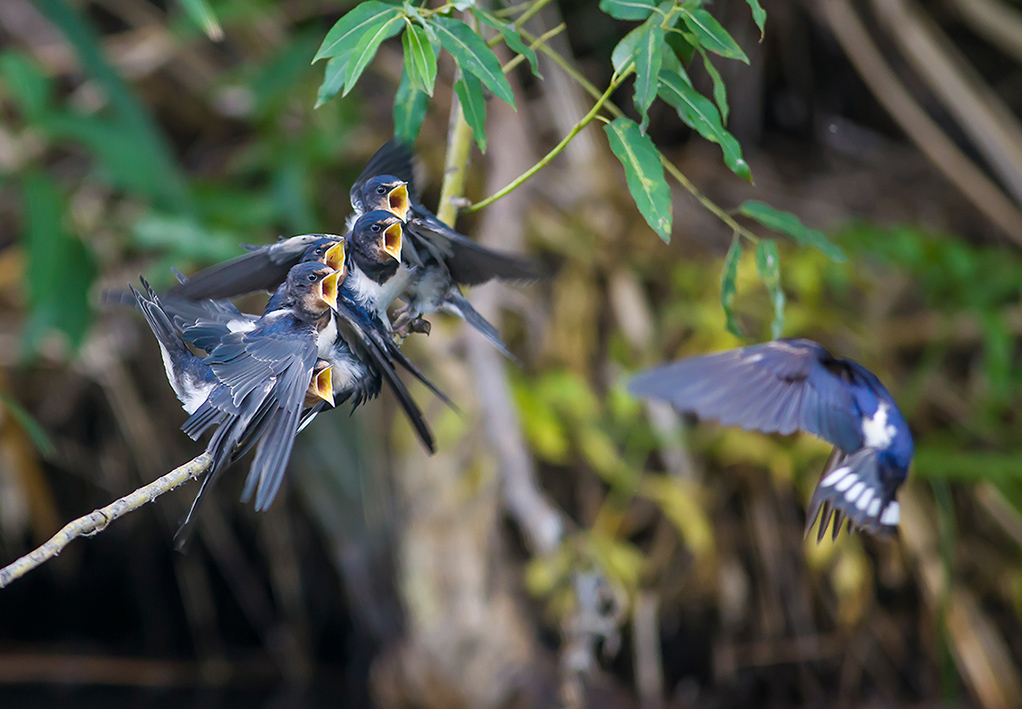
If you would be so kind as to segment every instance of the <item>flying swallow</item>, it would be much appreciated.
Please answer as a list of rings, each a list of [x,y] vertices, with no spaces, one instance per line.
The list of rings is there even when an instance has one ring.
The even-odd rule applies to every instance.
[[[901,513],[895,494],[906,478],[915,448],[909,427],[890,394],[877,377],[856,362],[831,356],[819,343],[804,339],[781,340],[673,362],[641,373],[632,379],[628,388],[636,395],[668,401],[681,411],[748,429],[789,434],[802,429],[836,446],[811,499],[807,517],[806,534],[819,515],[818,541],[822,539],[833,513],[833,534],[836,538],[845,517],[850,525],[875,535],[895,534]]]

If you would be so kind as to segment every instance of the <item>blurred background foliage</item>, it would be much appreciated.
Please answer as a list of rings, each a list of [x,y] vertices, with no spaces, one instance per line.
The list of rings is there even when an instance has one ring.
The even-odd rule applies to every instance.
[[[342,701],[390,706],[1022,706],[1022,440],[1020,144],[1022,13],[1003,0],[954,0],[922,7],[909,0],[771,2],[763,40],[746,0],[718,0],[707,7],[750,60],[687,65],[695,89],[718,102],[756,182],[746,182],[665,103],[648,103],[649,138],[700,191],[750,230],[739,204],[761,200],[823,230],[848,261],[778,240],[785,336],[809,336],[877,371],[909,417],[918,447],[897,543],[844,536],[816,547],[803,541],[804,507],[829,449],[810,437],[777,438],[700,424],[630,399],[622,386],[627,373],[665,360],[769,338],[777,299],[761,281],[753,248],[737,254],[733,231],[672,182],[670,245],[651,234],[600,131],[591,126],[523,187],[457,225],[489,245],[530,252],[560,268],[551,283],[475,289],[469,297],[496,323],[525,366],[506,366],[467,330],[442,318],[405,348],[464,409],[446,412],[416,387],[441,446],[427,459],[386,397],[352,416],[323,416],[299,439],[287,493],[263,516],[237,503],[239,481],[231,475],[203,514],[191,552],[175,554],[171,538],[195,488],[165,496],[0,593],[0,695],[4,707],[96,704],[314,706]],[[98,294],[146,275],[155,285],[283,234],[344,230],[350,183],[375,149],[394,133],[394,98],[409,97],[402,39],[385,41],[348,94],[315,57],[330,28],[352,5],[304,1],[4,0],[0,12],[0,550],[5,563],[42,541],[64,523],[152,479],[199,452],[177,429],[184,417],[164,379],[157,349],[140,319],[103,305]],[[497,191],[550,150],[592,106],[592,99],[540,50],[537,79],[526,60],[507,73],[517,109],[485,99],[487,150],[472,156],[465,196],[476,201]],[[639,24],[612,18],[591,1],[512,5],[510,16],[537,7],[521,34],[527,41],[565,24],[545,42],[602,91],[613,79],[612,51]],[[424,113],[418,147],[427,205],[438,204],[456,74],[450,57],[440,54],[432,99],[412,98]],[[633,86],[625,82],[609,98],[638,123]],[[738,269],[722,295],[722,274],[730,250]]]

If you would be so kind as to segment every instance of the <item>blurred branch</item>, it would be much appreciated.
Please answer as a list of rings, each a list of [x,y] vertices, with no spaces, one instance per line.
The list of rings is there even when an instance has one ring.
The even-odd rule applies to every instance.
[[[814,6],[821,8],[822,16],[855,68],[874,95],[916,145],[972,203],[1003,231],[1015,243],[1022,244],[1022,214],[1016,206],[954,143],[918,104],[885,61],[848,0],[826,0]]]
[[[973,141],[1016,202],[1022,201],[1022,130],[1018,121],[995,93],[986,84],[969,62],[958,53],[949,39],[914,3],[907,0],[872,0],[875,12],[900,50]]]
[[[1022,61],[1022,13],[1005,3],[998,0],[951,0],[951,4],[957,9],[962,18],[976,32],[1008,54],[1014,56],[1016,60]]]
[[[204,453],[153,482],[140,488],[108,505],[69,523],[43,545],[0,570],[0,588],[4,588],[12,582],[56,556],[75,539],[82,536],[91,536],[104,530],[112,521],[153,501],[161,495],[206,472],[211,464],[210,456]]]

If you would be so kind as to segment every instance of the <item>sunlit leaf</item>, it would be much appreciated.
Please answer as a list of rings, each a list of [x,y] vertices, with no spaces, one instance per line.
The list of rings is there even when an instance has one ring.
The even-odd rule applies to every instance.
[[[719,112],[713,102],[700,94],[679,75],[661,71],[660,75],[659,96],[677,110],[682,120],[705,138],[721,146],[725,162],[731,170],[744,179],[752,181],[751,172],[743,158],[739,143],[722,125]]]
[[[746,0],[751,9],[754,20],[761,33],[761,41],[764,33],[767,14],[760,4],[759,0]]]
[[[536,52],[526,44],[515,27],[511,24],[502,22],[486,12],[475,8],[472,13],[480,22],[496,29],[500,32],[507,46],[514,52],[523,56],[530,63],[533,74],[541,79]]]
[[[335,23],[322,43],[313,61],[331,57],[344,56],[355,49],[364,36],[375,28],[384,24],[400,14],[400,9],[376,0],[370,0],[359,4]]]
[[[206,0],[179,0],[180,4],[192,21],[196,23],[211,40],[218,41],[223,40],[223,30],[216,16]]]
[[[636,67],[636,74],[634,88],[634,103],[642,118],[640,129],[644,133],[648,123],[648,109],[657,93],[659,75],[662,63],[662,55],[661,48],[664,38],[664,32],[658,25],[653,24],[639,43],[635,57]]]
[[[774,318],[771,324],[771,336],[775,339],[781,337],[784,321],[785,295],[781,288],[779,256],[775,242],[771,239],[761,239],[757,245],[756,256],[757,271],[771,298],[774,308]]]
[[[95,269],[91,255],[82,243],[68,231],[64,222],[66,211],[57,186],[43,173],[27,172],[22,179],[23,208],[26,219],[27,253],[28,259],[24,286],[31,309],[29,320],[22,338],[23,352],[27,354],[37,351],[46,336],[56,331],[63,335],[70,350],[74,350],[82,341],[91,321],[88,293],[95,275]]]
[[[669,187],[665,179],[659,152],[650,138],[642,133],[637,124],[626,118],[619,118],[605,126],[611,149],[624,167],[628,188],[640,211],[647,222],[665,242],[669,242],[672,228],[671,199]]]
[[[599,7],[605,13],[616,19],[623,20],[642,20],[650,16],[656,6],[656,0],[600,0]]]
[[[412,87],[406,69],[394,98],[393,120],[395,128],[395,135],[411,145],[417,138],[428,107],[429,97],[423,92]]]
[[[707,50],[725,57],[740,60],[747,64],[749,60],[741,48],[712,15],[705,10],[697,9],[683,9],[682,16],[687,26],[696,37],[701,45]]]
[[[462,108],[466,120],[473,131],[474,138],[480,150],[485,153],[486,149],[486,142],[485,123],[486,113],[485,98],[482,83],[473,75],[465,72],[456,83],[454,87]]]
[[[366,31],[350,54],[345,79],[345,86],[341,96],[347,95],[354,87],[363,71],[375,55],[382,42],[400,32],[404,24],[402,18],[395,10],[389,20]]]
[[[801,244],[815,247],[832,260],[838,262],[844,262],[846,258],[841,249],[830,241],[822,232],[805,226],[798,217],[788,212],[774,208],[760,201],[749,200],[742,203],[739,208],[739,212],[768,228],[787,234]]]
[[[432,96],[437,70],[436,54],[430,42],[425,29],[415,24],[411,24],[407,28],[402,37],[405,61],[405,68],[414,87]]]
[[[318,90],[315,108],[318,108],[338,93],[343,85],[347,67],[347,55],[331,58],[327,63],[324,74],[324,78]]]
[[[727,122],[729,107],[727,99],[726,87],[721,76],[706,54],[704,52],[703,57],[704,66],[712,81],[714,99],[720,112],[722,124],[726,124]]]
[[[737,233],[733,236],[731,245],[726,255],[722,272],[720,297],[726,320],[726,328],[737,337],[742,337],[742,333],[735,317],[733,308],[736,291],[736,282],[742,251],[741,237]]]
[[[454,58],[463,72],[468,72],[477,76],[493,94],[510,105],[514,106],[513,92],[501,68],[499,60],[478,34],[462,21],[453,18],[437,17],[434,22],[434,28],[442,45]]]

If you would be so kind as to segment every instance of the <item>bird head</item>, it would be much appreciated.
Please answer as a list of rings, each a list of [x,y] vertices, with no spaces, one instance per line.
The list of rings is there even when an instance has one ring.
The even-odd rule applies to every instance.
[[[410,207],[407,183],[391,175],[379,175],[368,180],[362,191],[362,197],[363,207],[366,212],[377,210],[388,211],[398,217],[402,222],[406,220]]]
[[[328,403],[332,408],[335,404],[333,392],[332,379],[332,366],[324,360],[318,360],[315,367],[306,395],[306,406],[310,407],[321,401]]]
[[[376,210],[363,215],[354,223],[350,236],[349,247],[352,253],[352,260],[367,275],[374,280],[381,283],[388,279],[396,273],[401,261],[402,243],[402,228],[400,220],[392,213],[381,210]]]
[[[337,303],[338,279],[342,272],[332,268],[326,264],[315,261],[299,263],[289,271],[287,285],[291,293],[304,309],[313,314],[318,315],[329,309],[336,309]]]

